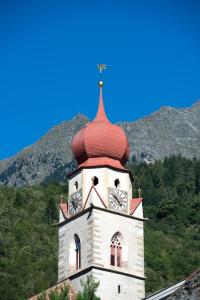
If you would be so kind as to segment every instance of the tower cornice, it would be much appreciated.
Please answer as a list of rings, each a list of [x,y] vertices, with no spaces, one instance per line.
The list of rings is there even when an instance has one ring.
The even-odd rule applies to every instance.
[[[86,268],[82,269],[71,275],[66,279],[72,280],[76,278],[88,273],[93,270],[97,270],[106,272],[118,274],[123,275],[127,277],[130,277],[135,278],[141,280],[145,280],[146,278],[147,277],[140,276],[127,272],[123,272],[122,270],[112,269],[107,268],[98,266],[94,264]],[[57,283],[59,284],[63,281],[61,281]]]
[[[128,173],[130,177],[131,181],[133,181],[134,180],[131,171],[128,170],[124,168],[125,169],[117,168],[114,167],[109,165],[104,164],[106,165],[96,166],[97,165],[93,166],[81,166],[67,175],[67,179],[69,179],[79,172],[84,169],[88,169],[103,168],[107,168],[112,170],[117,171],[124,173]]]
[[[137,217],[127,214],[126,214],[116,211],[92,205],[91,206],[85,209],[73,216],[68,219],[65,220],[59,223],[54,225],[60,227],[71,222],[80,217],[88,213],[90,213],[94,210],[99,210],[104,212],[107,213],[121,216],[122,217],[144,222],[144,221],[148,221],[148,218],[141,218]]]

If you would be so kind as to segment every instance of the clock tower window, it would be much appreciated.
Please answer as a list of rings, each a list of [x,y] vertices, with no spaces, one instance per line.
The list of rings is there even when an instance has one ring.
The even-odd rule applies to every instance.
[[[75,191],[78,190],[78,182],[76,180],[74,184]]]
[[[118,285],[118,294],[122,293],[121,292],[121,287],[122,286]]]
[[[112,266],[121,267],[122,267],[122,248],[121,239],[122,241],[121,235],[118,231],[112,238],[111,240],[110,251],[110,263]]]
[[[94,186],[98,185],[99,181],[98,177],[94,176],[92,179],[93,183]]]
[[[115,179],[114,184],[117,189],[120,185],[120,181],[117,177],[117,179]]]

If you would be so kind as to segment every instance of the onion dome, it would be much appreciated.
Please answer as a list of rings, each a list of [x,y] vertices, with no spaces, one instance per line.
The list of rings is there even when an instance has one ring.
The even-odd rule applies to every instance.
[[[105,113],[102,94],[102,90],[103,82],[101,81],[99,82],[100,90],[100,94],[98,111],[96,116],[94,120],[79,131],[74,137],[72,141],[72,150],[79,167],[110,166],[119,169],[124,169],[123,166],[127,161],[129,157],[130,151],[129,143],[125,134],[122,128],[116,125],[110,123]]]

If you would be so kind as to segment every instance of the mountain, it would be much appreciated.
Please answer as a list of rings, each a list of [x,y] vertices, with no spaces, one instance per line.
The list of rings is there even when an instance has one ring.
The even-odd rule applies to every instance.
[[[189,108],[182,108],[162,107],[157,111],[148,116],[132,122],[124,122],[118,124],[125,130],[131,146],[131,153],[130,160],[139,162],[143,161],[147,163],[162,159],[167,156],[179,154],[187,158],[200,157],[200,100]],[[75,166],[70,144],[75,133],[89,121],[84,115],[79,114],[71,120],[65,121],[54,127],[44,136],[32,146],[26,148],[12,157],[8,159],[0,161],[0,184],[4,184],[10,186],[18,186],[31,185],[43,182],[48,183],[48,182],[57,180],[61,182],[65,180],[67,172],[71,171]]]
[[[71,141],[76,132],[88,122],[87,118],[82,115],[78,115],[70,121],[65,121],[49,130],[45,136],[44,136],[37,142],[31,146],[26,148],[12,157],[8,159],[0,161],[0,183],[10,186],[14,186],[21,187],[19,186],[29,185],[56,180],[63,181],[67,173],[74,168],[74,163],[71,148]]]
[[[189,158],[198,157],[200,156],[200,101],[199,101],[189,108],[179,109],[165,106],[160,108],[159,110],[146,117],[133,122],[128,122],[120,124],[126,131],[131,147],[132,160],[136,158],[136,160],[144,160],[147,162],[152,162],[156,160],[162,159],[167,156],[180,154],[185,157]]]

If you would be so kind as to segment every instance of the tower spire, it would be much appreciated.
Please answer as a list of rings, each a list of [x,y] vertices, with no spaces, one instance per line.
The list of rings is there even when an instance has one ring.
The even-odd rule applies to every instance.
[[[100,91],[99,102],[98,110],[97,114],[95,118],[95,121],[100,122],[109,122],[109,121],[106,115],[104,107],[103,98],[103,94],[102,90],[103,86],[102,73],[105,69],[106,71],[106,65],[104,64],[99,64],[97,65],[99,72],[99,81],[98,83]]]
[[[141,195],[142,191],[140,187],[139,186],[138,193],[138,197],[141,198]]]

